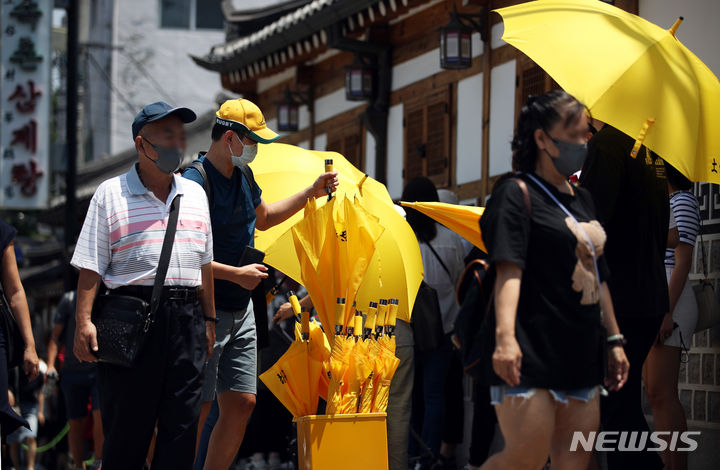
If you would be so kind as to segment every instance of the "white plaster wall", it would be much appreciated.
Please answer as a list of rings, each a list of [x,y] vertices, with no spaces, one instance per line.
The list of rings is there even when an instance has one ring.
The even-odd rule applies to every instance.
[[[300,147],[306,149],[310,149],[310,144],[309,140],[306,140],[299,143],[298,142],[298,147]]]
[[[492,69],[491,76],[491,83],[489,141],[489,176],[491,177],[511,170],[511,152],[510,143],[512,139],[514,126],[515,92],[516,60],[513,60]]]
[[[112,131],[111,153],[115,153],[132,146],[131,125],[134,116],[144,105],[161,100],[165,101],[174,106],[187,106],[199,114],[215,108],[214,98],[221,89],[219,74],[203,69],[195,64],[188,55],[206,55],[213,45],[224,43],[224,32],[220,30],[198,30],[160,29],[160,2],[143,0],[123,0],[115,2],[114,33],[114,45],[122,47],[139,62],[144,70],[133,64],[124,53],[114,52],[111,74],[113,83],[120,93],[131,103],[128,107],[117,93],[113,94],[111,111]],[[160,86],[155,85],[146,77],[149,73]]]
[[[440,50],[437,48],[399,64],[393,67],[391,90],[395,91],[440,72],[443,70],[440,66]],[[483,44],[478,33],[474,33],[471,38],[472,40],[472,58],[482,55],[483,49]]]
[[[684,18],[684,22],[680,25],[676,35],[679,40],[692,51],[714,72],[716,76],[720,76],[720,31],[718,27],[718,20],[720,20],[720,0],[639,0],[639,15],[663,28],[670,28],[680,15]]]
[[[311,149],[321,151],[326,151],[327,149],[327,134],[322,134],[315,136],[313,148]]]
[[[400,198],[403,190],[403,177],[402,173],[403,169],[404,141],[403,116],[403,104],[398,104],[389,108],[388,123],[387,162],[387,188],[390,196],[394,199]]]
[[[366,131],[365,148],[365,168],[360,170],[362,170],[371,177],[375,179],[376,173],[376,140],[370,132]]]
[[[492,26],[491,31],[491,48],[496,49],[503,46],[507,44],[504,40],[501,39],[504,32],[504,23],[500,22]]]
[[[456,179],[457,185],[480,179],[482,175],[482,142],[483,74],[478,74],[462,80],[458,83],[457,104],[457,137],[456,146],[457,152]]]
[[[336,115],[353,109],[359,106],[366,106],[365,101],[348,101],[345,97],[345,90],[344,87],[315,100],[315,122],[318,123],[322,122]]]

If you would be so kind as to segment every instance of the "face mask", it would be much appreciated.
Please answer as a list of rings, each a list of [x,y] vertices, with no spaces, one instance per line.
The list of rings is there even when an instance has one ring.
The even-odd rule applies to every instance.
[[[176,147],[170,147],[158,146],[145,139],[153,148],[157,152],[158,158],[154,162],[158,169],[167,174],[173,173],[180,167],[183,156],[183,149]]]
[[[240,156],[232,155],[232,149],[230,149],[231,154],[232,162],[234,166],[240,167],[244,165],[249,165],[255,158],[257,154],[257,144],[253,145],[248,145],[244,144],[243,151]]]
[[[550,156],[557,171],[566,178],[581,169],[585,161],[587,154],[587,144],[572,143],[553,139],[552,140],[559,151],[559,155],[555,157]]]

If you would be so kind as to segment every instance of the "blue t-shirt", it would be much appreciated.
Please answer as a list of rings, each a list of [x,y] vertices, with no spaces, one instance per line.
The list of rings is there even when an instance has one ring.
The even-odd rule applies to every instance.
[[[199,158],[203,165],[213,192],[213,201],[210,212],[213,236],[213,261],[232,266],[238,266],[244,249],[248,245],[253,246],[256,217],[255,208],[261,203],[261,191],[255,180],[248,182],[240,168],[234,168],[231,178],[226,178],[202,153]],[[246,308],[250,299],[250,292],[232,281],[215,280],[215,305],[218,310],[234,311]],[[196,169],[190,168],[183,173],[184,177],[203,185],[202,177]]]

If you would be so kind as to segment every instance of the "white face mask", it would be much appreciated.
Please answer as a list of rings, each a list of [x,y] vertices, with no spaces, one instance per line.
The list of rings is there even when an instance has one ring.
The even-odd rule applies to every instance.
[[[239,167],[250,164],[255,158],[257,154],[257,144],[251,145],[243,144],[243,151],[241,155],[237,156],[232,154],[232,149],[229,145],[231,156],[232,162],[234,166]]]

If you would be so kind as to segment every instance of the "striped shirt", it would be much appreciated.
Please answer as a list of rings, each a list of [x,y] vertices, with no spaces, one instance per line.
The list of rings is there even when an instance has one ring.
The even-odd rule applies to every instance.
[[[211,226],[206,195],[202,187],[193,181],[174,175],[171,191],[166,202],[162,202],[142,184],[134,164],[128,173],[105,181],[97,189],[91,201],[71,262],[74,267],[93,271],[99,274],[109,289],[130,285],[153,285],[169,216],[170,205],[175,195],[180,195],[180,209],[175,237],[165,285],[192,287],[201,285],[201,266],[211,262],[213,249]]]
[[[699,208],[699,204],[696,198],[692,193],[684,191],[679,191],[672,194],[670,198],[670,204],[671,212],[676,222],[679,235],[679,242],[691,245],[695,245],[701,222]],[[675,267],[675,249],[666,249],[664,265],[670,267]]]

